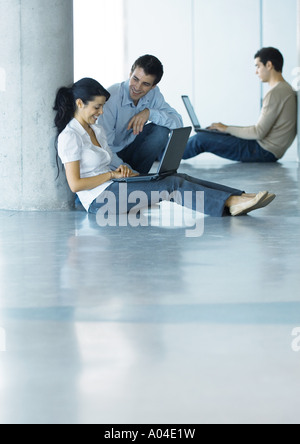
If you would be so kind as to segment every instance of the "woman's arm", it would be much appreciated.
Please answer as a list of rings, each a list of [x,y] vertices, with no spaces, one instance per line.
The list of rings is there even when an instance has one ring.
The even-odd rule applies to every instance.
[[[121,165],[117,170],[102,174],[93,177],[85,178],[80,178],[80,161],[76,161],[74,162],[66,163],[65,166],[67,180],[70,188],[73,193],[75,193],[86,190],[90,190],[95,188],[113,179],[116,179],[124,177],[128,177],[137,175],[131,169],[124,165]]]

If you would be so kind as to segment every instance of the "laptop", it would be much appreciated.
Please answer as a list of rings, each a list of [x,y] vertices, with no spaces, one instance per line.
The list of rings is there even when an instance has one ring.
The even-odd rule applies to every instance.
[[[195,131],[197,133],[201,132],[218,133],[224,135],[229,135],[226,133],[221,132],[215,129],[210,129],[206,128],[206,129],[201,128],[201,126],[198,119],[192,104],[188,95],[183,95],[182,98],[183,101],[192,123]]]
[[[129,177],[117,179],[113,179],[114,182],[133,182],[158,180],[164,177],[169,176],[177,172],[181,162],[188,140],[192,130],[192,127],[186,127],[184,128],[176,129],[171,131],[160,163],[157,172],[153,174],[149,174],[133,177]]]

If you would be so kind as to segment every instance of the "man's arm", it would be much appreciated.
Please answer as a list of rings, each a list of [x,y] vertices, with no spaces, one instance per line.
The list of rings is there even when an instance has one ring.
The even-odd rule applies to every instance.
[[[145,109],[139,113],[134,116],[130,121],[127,128],[128,131],[132,129],[134,135],[138,135],[143,131],[145,124],[149,121],[150,115],[150,111],[149,109]]]
[[[165,127],[171,129],[175,129],[183,127],[182,117],[178,114],[176,110],[172,108],[166,103],[162,94],[157,89],[157,97],[153,104],[148,108],[135,115],[130,121],[127,128],[128,131],[132,129],[134,135],[140,134],[143,130],[145,125],[149,121],[159,126]]]
[[[183,127],[183,121],[181,115],[165,101],[164,97],[161,93],[158,88],[155,88],[156,94],[154,105],[149,109],[150,113],[149,116],[149,120],[153,123],[160,126],[166,127],[170,129],[175,129]]]
[[[258,123],[255,125],[247,127],[229,126],[219,123],[215,123],[211,125],[210,129],[216,129],[221,132],[225,132],[231,135],[242,139],[253,140],[263,140],[270,132],[275,124],[282,109],[283,104],[278,103],[272,94],[266,96]]]

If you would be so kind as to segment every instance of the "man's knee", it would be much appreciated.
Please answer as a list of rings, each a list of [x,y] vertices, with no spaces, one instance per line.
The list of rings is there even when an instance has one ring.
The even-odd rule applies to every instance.
[[[159,141],[166,143],[170,133],[170,129],[154,124],[149,124],[144,127],[145,134],[152,139],[154,139],[158,142]]]
[[[156,161],[161,161],[162,156],[165,148],[167,144],[170,132],[170,129],[157,125],[151,124],[146,125],[142,134],[147,146],[151,147],[151,151],[154,156],[153,161],[158,160]]]

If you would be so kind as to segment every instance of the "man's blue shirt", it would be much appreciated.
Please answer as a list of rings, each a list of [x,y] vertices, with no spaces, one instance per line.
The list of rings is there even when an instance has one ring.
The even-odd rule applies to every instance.
[[[111,86],[108,90],[111,96],[104,108],[104,114],[99,118],[98,123],[104,128],[109,146],[114,153],[118,153],[134,141],[137,136],[133,134],[133,130],[127,130],[130,120],[137,114],[146,109],[150,109],[150,116],[149,121],[157,125],[173,129],[179,128],[183,127],[183,123],[182,118],[175,109],[171,108],[166,102],[158,87],[157,86],[140,99],[138,105],[135,106],[130,96],[129,89],[129,80],[125,82]]]

